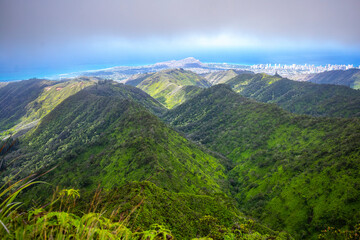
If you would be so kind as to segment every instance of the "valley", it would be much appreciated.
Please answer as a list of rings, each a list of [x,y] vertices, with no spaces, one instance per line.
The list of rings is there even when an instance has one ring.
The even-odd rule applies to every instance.
[[[29,224],[40,227],[35,220],[43,218],[44,214],[71,214],[75,220],[87,217],[84,212],[95,214],[103,212],[102,217],[111,222],[122,221],[121,233],[134,237],[120,239],[144,239],[145,233],[163,235],[169,239],[197,239],[203,237],[214,239],[310,239],[327,238],[322,231],[328,227],[355,232],[359,217],[359,195],[360,137],[359,106],[360,96],[359,91],[343,86],[292,81],[281,77],[234,70],[221,70],[208,74],[198,74],[180,67],[155,72],[132,75],[124,84],[95,77],[82,77],[58,81],[41,80],[35,79],[11,83],[0,87],[1,105],[0,126],[2,139],[1,178],[4,185],[34,175],[47,184],[37,184],[26,189],[19,196],[24,209],[31,207],[42,209]],[[50,194],[69,190],[78,191],[79,196],[74,198],[74,205],[65,212],[56,201],[51,209],[39,207],[52,200]],[[6,223],[13,232],[25,230],[9,218]],[[102,225],[95,225],[113,237]],[[70,204],[64,194],[59,199]],[[87,204],[96,199],[95,208]],[[27,234],[43,234],[31,231]]]

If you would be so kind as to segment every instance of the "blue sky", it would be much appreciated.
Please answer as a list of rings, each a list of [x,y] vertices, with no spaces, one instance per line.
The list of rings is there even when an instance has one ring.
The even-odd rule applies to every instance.
[[[192,56],[204,62],[227,62],[245,64],[267,63],[298,64],[308,63],[317,65],[326,64],[360,64],[360,29],[357,25],[360,21],[360,0],[305,0],[301,1],[289,0],[255,0],[251,1],[237,0],[181,0],[158,0],[154,1],[136,0],[65,0],[59,1],[37,0],[30,1],[18,0],[0,0],[0,80],[26,79],[32,77],[42,77],[60,73],[87,70],[120,65],[140,65]]]

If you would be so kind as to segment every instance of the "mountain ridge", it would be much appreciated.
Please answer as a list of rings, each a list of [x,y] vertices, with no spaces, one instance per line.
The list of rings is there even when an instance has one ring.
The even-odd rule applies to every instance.
[[[308,76],[305,80],[315,83],[322,84],[327,84],[342,85],[353,88],[354,89],[360,89],[360,70],[358,69],[351,69],[347,70],[338,70],[328,71]]]
[[[343,117],[351,118],[360,116],[360,91],[343,86],[339,86],[327,84],[318,84],[307,82],[300,82],[291,80],[277,76],[272,76],[264,74],[240,74],[224,83],[231,85],[232,89],[240,94],[265,103],[274,103],[286,110],[294,113],[311,115],[316,116]]]
[[[211,86],[205,79],[193,72],[185,70],[180,68],[181,69],[169,69],[158,72],[145,75],[140,75],[138,79],[136,77],[130,81],[126,82],[126,84],[135,86],[141,89],[146,92],[159,101],[168,108],[172,108],[180,104],[193,95],[197,93],[197,90],[194,88],[190,88],[195,91],[190,91],[189,87],[185,88],[183,87],[188,86],[196,86],[202,88]]]
[[[232,191],[239,204],[241,210],[275,229],[284,229],[297,238],[316,238],[319,232],[327,226],[342,227],[350,227],[356,224],[358,216],[356,211],[360,206],[360,202],[356,200],[360,193],[356,183],[359,179],[358,171],[360,164],[359,160],[360,124],[359,119],[319,118],[303,115],[295,115],[285,111],[273,104],[260,103],[242,96],[234,92],[230,86],[220,84],[204,90],[192,99],[169,111],[163,116],[164,120],[193,140],[202,144],[214,151],[219,152],[231,160],[235,166],[228,174],[232,187]]]

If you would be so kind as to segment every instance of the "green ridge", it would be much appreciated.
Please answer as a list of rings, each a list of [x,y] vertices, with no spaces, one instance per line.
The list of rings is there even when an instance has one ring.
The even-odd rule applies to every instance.
[[[230,229],[250,222],[234,207],[232,199],[227,197],[223,194],[217,194],[208,196],[185,193],[176,193],[162,189],[150,182],[132,182],[121,187],[104,192],[99,208],[105,208],[110,212],[114,209],[118,209],[119,212],[126,215],[130,213],[135,206],[140,206],[131,215],[130,221],[133,229],[146,230],[154,223],[161,224],[171,231],[178,239],[189,239],[197,237],[207,237],[202,229],[206,228],[201,220],[208,215],[218,220],[218,224]],[[253,222],[251,229],[252,235],[256,235],[256,232],[264,238],[272,236],[277,237],[279,233],[271,230],[259,224]],[[281,233],[284,239],[290,238],[287,234]]]
[[[134,87],[106,83],[87,88],[68,98],[43,119],[37,128],[27,134],[20,144],[19,149],[6,156],[5,161],[8,165],[8,171],[15,173],[22,169],[23,176],[40,169],[48,169],[56,164],[58,167],[46,179],[57,185],[94,189],[99,183],[108,188],[121,185],[130,181],[149,180],[168,190],[201,194],[222,191],[222,185],[226,191],[226,180],[225,169],[216,158],[204,151],[169,128],[141,105],[146,106],[150,109],[159,110],[159,103],[145,93]]]
[[[314,83],[323,84],[329,84],[342,85],[350,87],[356,89],[360,89],[360,70],[358,69],[350,69],[345,71],[341,70],[328,71],[316,74],[308,77],[307,80]]]
[[[250,74],[242,74],[226,82],[235,91],[244,96],[252,98],[258,101],[269,103],[275,103],[284,109],[291,112],[301,114],[306,114],[316,116],[345,117],[360,117],[360,91],[343,86],[328,85],[294,81],[275,76],[271,76],[264,74],[248,75]]]
[[[41,93],[45,87],[49,86],[54,84],[54,82],[46,80],[34,79],[29,80],[9,83],[6,85],[0,88],[0,131],[4,131],[13,127],[20,122],[20,120],[26,113],[26,105],[35,100]]]
[[[218,85],[202,91],[199,95],[165,114],[164,119],[195,141],[203,144],[213,150],[223,154],[233,161],[237,165],[229,172],[229,180],[232,185],[232,190],[242,210],[273,228],[286,230],[298,238],[315,238],[320,231],[328,226],[333,226],[339,228],[347,228],[355,225],[360,217],[360,191],[358,183],[360,179],[359,169],[360,163],[360,123],[358,119],[344,119],[318,118],[293,115],[272,104],[259,103],[234,93],[227,85]]]
[[[227,160],[213,154],[189,141],[160,121],[152,112],[162,112],[163,110],[158,102],[137,88],[107,81],[88,87],[67,98],[42,119],[40,124],[22,138],[16,150],[5,156],[6,170],[1,173],[4,182],[21,169],[21,176],[26,176],[32,172],[43,172],[56,165],[55,169],[41,177],[41,180],[51,184],[36,186],[25,192],[23,201],[41,204],[49,198],[54,186],[80,188],[83,201],[74,211],[81,215],[81,209],[86,208],[98,184],[105,190],[101,196],[102,207],[110,213],[115,209],[119,209],[120,213],[127,214],[144,199],[139,209],[131,215],[132,230],[147,229],[154,223],[162,224],[168,228],[180,239],[188,239],[205,234],[207,230],[202,229],[203,223],[201,219],[208,216],[216,234],[225,235],[218,227],[224,227],[229,234],[237,227],[246,231],[242,235],[269,237],[280,234],[258,224],[247,220],[234,206],[233,201],[227,195],[229,191],[225,167]],[[250,222],[252,226],[242,227],[238,224],[246,224]],[[133,181],[150,181],[142,184]]]
[[[80,78],[76,79],[63,81],[57,81],[39,80],[37,79],[12,83],[1,89],[0,90],[1,100],[0,98],[0,103],[2,110],[0,126],[0,130],[7,130],[0,134],[3,135],[20,135],[37,125],[38,121],[41,119],[65,99],[86,87],[95,84],[97,80],[88,78]]]
[[[137,82],[136,86],[146,92],[150,95],[156,99],[168,108],[172,108],[180,104],[198,92],[195,88],[183,88],[186,86],[196,86],[202,88],[211,86],[204,78],[192,72],[181,69],[171,69],[169,70],[165,70],[155,73],[148,74],[144,76],[143,75],[139,76],[139,79],[134,79],[126,83],[134,86]]]
[[[251,72],[247,71],[239,71],[231,69],[230,70],[218,71],[209,73],[203,76],[211,85],[214,85],[224,83],[240,74],[251,74]]]

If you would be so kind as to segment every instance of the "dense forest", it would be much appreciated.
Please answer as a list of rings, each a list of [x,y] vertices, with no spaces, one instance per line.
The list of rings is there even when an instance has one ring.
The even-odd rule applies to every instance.
[[[243,72],[222,72],[203,77],[181,68],[132,77],[125,85],[113,81],[85,77],[59,81],[51,81],[34,79],[6,84],[0,87],[0,174],[2,185],[0,192],[0,237],[4,239],[220,239],[360,239],[360,197],[360,148],[359,91],[342,86],[296,82],[276,76]]]

